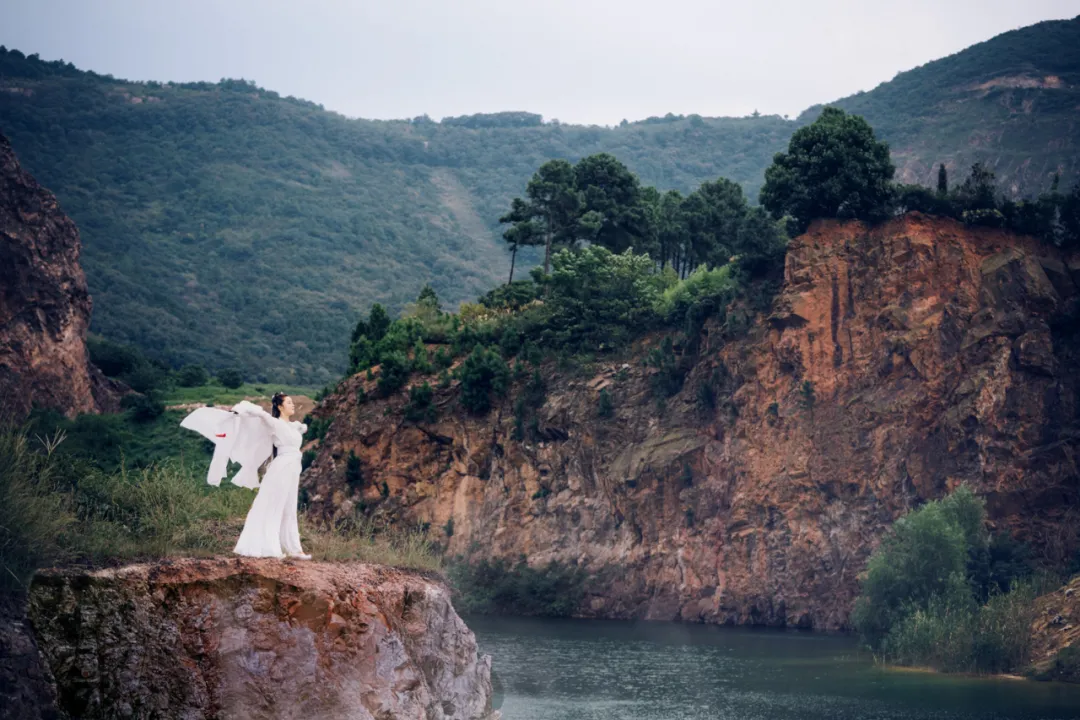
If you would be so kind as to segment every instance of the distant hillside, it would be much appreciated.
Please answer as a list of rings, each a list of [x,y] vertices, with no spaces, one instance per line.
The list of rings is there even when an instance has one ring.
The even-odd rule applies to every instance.
[[[891,145],[900,180],[930,184],[936,179],[936,164],[944,161],[951,170],[964,173],[976,161],[986,162],[996,171],[1004,189],[1013,195],[1030,195],[1046,189],[1056,171],[1069,186],[1080,178],[1080,17],[1065,21],[1049,21],[1003,34],[958,53],[906,72],[870,91],[831,103],[864,116]],[[799,119],[800,123],[813,121],[821,106],[807,110]]]
[[[92,329],[116,341],[135,343],[175,365],[195,361],[213,368],[238,366],[253,379],[322,383],[343,371],[349,327],[374,301],[399,309],[429,281],[448,305],[473,298],[503,279],[509,266],[496,221],[542,161],[611,151],[651,186],[688,190],[721,176],[737,181],[754,200],[773,153],[784,148],[793,130],[817,115],[814,107],[794,122],[777,117],[713,118],[670,116],[607,128],[544,123],[539,115],[520,112],[408,121],[352,120],[243,81],[173,84],[127,82],[0,48],[0,131],[8,135],[24,166],[56,194],[83,234],[85,268],[95,304]],[[893,148],[903,179],[930,184],[936,162],[946,161],[956,180],[974,160],[990,161],[1013,194],[1045,189],[1057,169],[1067,184],[1080,176],[1080,18],[1031,26],[898,76],[874,90],[835,103],[867,117]]]
[[[649,184],[687,189],[722,175],[738,180],[755,198],[764,166],[790,135],[792,124],[777,117],[711,120],[668,117],[612,129],[542,124],[538,115],[515,113],[449,119],[383,122],[350,119],[241,81],[176,85],[123,82],[10,50],[0,53],[0,130],[7,134],[24,165],[58,196],[84,236],[84,264],[94,302],[93,329],[116,341],[135,343],[175,364],[197,361],[213,368],[233,365],[277,381],[324,382],[344,370],[349,330],[357,317],[376,301],[400,309],[429,281],[448,304],[474,298],[506,277],[508,262],[496,221],[542,161],[555,157],[576,158],[599,151],[614,152]]]

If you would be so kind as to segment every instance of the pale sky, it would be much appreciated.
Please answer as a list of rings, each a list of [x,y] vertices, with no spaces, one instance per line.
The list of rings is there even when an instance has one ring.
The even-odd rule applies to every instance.
[[[1080,0],[909,0],[884,3],[876,0],[543,0],[112,0],[0,0],[0,44],[126,79],[188,81],[245,78],[285,95],[300,96],[352,117],[405,118],[427,113],[432,117],[524,109],[566,122],[608,124],[669,113],[742,116],[754,111],[794,116],[807,107],[871,88],[903,71],[1002,33],[1043,20],[1080,15]]]

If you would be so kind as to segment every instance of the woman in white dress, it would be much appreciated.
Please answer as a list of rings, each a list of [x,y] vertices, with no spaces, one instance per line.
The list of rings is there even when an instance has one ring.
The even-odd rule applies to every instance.
[[[246,487],[258,487],[257,494],[247,516],[243,530],[233,552],[242,556],[310,559],[301,546],[297,519],[298,487],[302,466],[300,449],[307,426],[299,422],[289,422],[295,410],[292,399],[283,393],[273,395],[271,414],[247,401],[240,402],[229,412],[203,407],[192,413],[182,422],[182,426],[199,432],[213,441],[216,448],[207,481],[217,486],[224,475],[229,460],[241,463],[241,469],[233,478],[233,483]],[[259,485],[255,471],[271,453],[273,457]]]

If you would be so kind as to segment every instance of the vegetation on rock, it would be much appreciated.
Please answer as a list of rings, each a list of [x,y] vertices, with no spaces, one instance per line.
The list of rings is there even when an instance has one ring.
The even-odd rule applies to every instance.
[[[509,275],[497,237],[512,200],[549,159],[573,165],[573,184],[594,189],[574,197],[577,238],[594,240],[621,254],[628,244],[683,273],[720,261],[698,247],[706,236],[683,216],[701,198],[758,197],[765,169],[797,129],[817,117],[817,107],[795,122],[778,117],[708,118],[670,114],[612,128],[571,126],[523,112],[394,121],[351,120],[241,80],[201,83],[128,82],[0,48],[0,124],[29,170],[56,193],[84,236],[83,262],[95,304],[94,330],[111,339],[145,348],[173,368],[199,363],[213,373],[231,366],[257,382],[325,383],[343,371],[343,340],[355,316],[380,302],[396,315],[426,282],[452,307],[486,291]],[[957,173],[980,161],[994,170],[1010,197],[1046,191],[1055,172],[1061,172],[1063,193],[1077,180],[1077,160],[1057,148],[1078,146],[1074,116],[1080,84],[1080,18],[1020,29],[898,76],[874,90],[833,103],[868,120],[893,148],[902,148],[901,178],[933,185],[941,162]],[[562,242],[559,234],[536,232],[538,194],[525,191],[529,224],[511,234],[509,247],[528,251],[516,262],[526,270],[539,259],[532,245]],[[709,252],[747,255],[729,233]],[[567,229],[552,215],[552,231]],[[636,188],[625,169],[643,179]]]
[[[1026,561],[1024,549],[1007,538],[992,538],[987,530],[984,502],[965,487],[939,501],[931,501],[899,519],[870,559],[862,583],[862,588],[852,619],[867,645],[886,662],[904,665],[922,665],[945,671],[1014,672],[1028,663],[1036,587],[1029,579],[1035,570]]]

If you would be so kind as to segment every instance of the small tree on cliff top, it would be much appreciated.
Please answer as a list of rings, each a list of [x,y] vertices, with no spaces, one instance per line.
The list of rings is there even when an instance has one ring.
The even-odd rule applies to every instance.
[[[827,107],[813,124],[797,131],[791,139],[787,153],[777,153],[772,164],[766,171],[759,202],[777,219],[787,215],[793,218],[799,231],[803,231],[812,219],[830,217],[876,220],[887,216],[891,194],[891,182],[895,169],[890,159],[888,145],[876,139],[872,127],[861,117],[848,114],[838,108]]]

